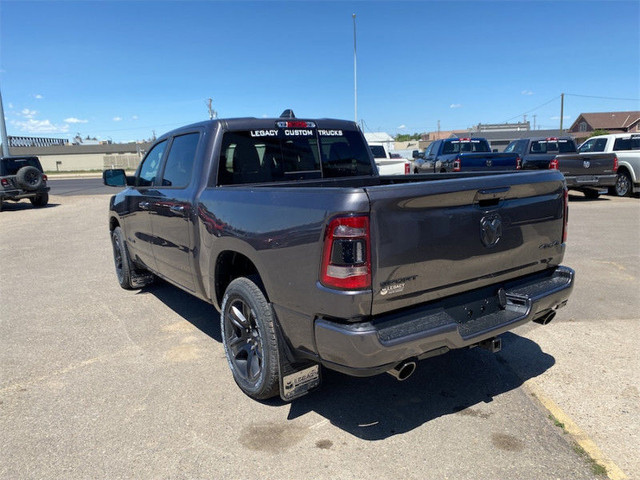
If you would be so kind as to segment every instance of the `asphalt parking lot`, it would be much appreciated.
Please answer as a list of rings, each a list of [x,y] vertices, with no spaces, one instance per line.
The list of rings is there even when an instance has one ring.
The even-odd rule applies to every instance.
[[[6,205],[0,216],[0,367],[0,479],[65,478],[269,479],[273,478],[488,479],[605,479],[575,444],[575,438],[603,456],[610,478],[640,478],[640,370],[640,199],[604,197],[591,202],[578,194],[571,196],[568,251],[564,263],[577,271],[577,284],[569,303],[548,326],[529,324],[503,336],[503,350],[496,355],[477,349],[454,352],[419,363],[417,373],[404,383],[384,375],[361,380],[326,371],[321,389],[289,405],[278,400],[259,403],[244,396],[231,379],[220,340],[219,315],[212,307],[163,282],[134,293],[120,289],[114,275],[107,225],[108,195],[52,196],[50,207],[34,210],[28,202]]]

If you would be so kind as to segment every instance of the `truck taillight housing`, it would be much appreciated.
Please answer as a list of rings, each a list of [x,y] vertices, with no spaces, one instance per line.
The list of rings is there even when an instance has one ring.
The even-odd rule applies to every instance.
[[[4,178],[3,177],[0,181],[1,185],[4,187],[8,187],[10,184],[8,179]]]
[[[325,233],[324,248],[320,276],[321,283],[328,287],[349,290],[368,289],[371,285],[371,262],[369,216],[351,216],[334,218],[330,223]]]
[[[551,160],[549,164],[549,169],[554,169],[558,170],[559,168],[559,162],[557,158],[555,158]]]
[[[456,172],[460,172],[461,170],[461,159],[460,157],[456,157],[453,163],[453,171]]]
[[[618,169],[618,159],[616,154],[614,157],[614,161],[613,172],[616,173]]]
[[[411,167],[410,163],[405,163],[404,168],[404,174],[406,175],[411,173]]]
[[[522,160],[519,154],[516,158],[516,169],[519,170],[522,168]]]
[[[567,239],[567,235],[568,213],[568,190],[565,186],[563,194],[564,201],[563,202],[564,211],[563,214],[563,226],[562,243],[565,243]]]

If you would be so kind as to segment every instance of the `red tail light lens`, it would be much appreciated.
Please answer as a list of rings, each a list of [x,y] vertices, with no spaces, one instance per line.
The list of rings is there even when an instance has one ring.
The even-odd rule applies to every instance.
[[[516,158],[516,169],[518,170],[522,168],[522,160],[520,156],[518,155]]]
[[[549,164],[549,169],[554,169],[558,170],[559,168],[559,162],[557,158],[555,158],[551,160]]]
[[[48,178],[46,174],[43,174],[43,179],[45,182],[48,181]]]
[[[4,187],[5,187],[9,186],[9,182],[8,179],[4,178],[3,177],[0,181],[1,185]]]
[[[461,161],[460,157],[458,157],[454,160],[453,165],[453,171],[456,172],[460,172],[461,170]]]
[[[333,219],[330,223],[325,234],[323,257],[321,268],[321,283],[328,287],[350,290],[370,288],[371,284],[370,235],[368,216],[355,216],[351,217],[341,217]]]
[[[404,175],[409,174],[411,173],[410,168],[410,163],[405,163],[404,168]]]
[[[564,205],[563,226],[562,243],[565,243],[567,239],[567,235],[568,213],[568,189],[564,187]]]
[[[618,160],[617,156],[618,155],[614,156],[614,161],[613,172],[616,173],[618,168]]]

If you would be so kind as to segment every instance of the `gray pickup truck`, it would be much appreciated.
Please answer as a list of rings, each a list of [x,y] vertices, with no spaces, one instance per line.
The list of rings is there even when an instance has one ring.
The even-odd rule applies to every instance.
[[[505,152],[516,153],[522,157],[522,169],[559,169],[564,175],[569,189],[582,191],[587,198],[597,199],[601,191],[611,188],[616,184],[618,161],[617,156],[613,153],[596,152],[582,149],[578,152],[575,142],[572,137],[536,137],[534,138],[525,138],[513,141],[505,148]]]
[[[234,380],[247,395],[261,400],[279,394],[288,401],[320,385],[322,365],[357,377],[389,372],[402,381],[414,372],[417,361],[458,348],[482,346],[494,351],[500,348],[499,334],[531,320],[545,324],[565,305],[573,287],[574,271],[562,265],[567,229],[567,192],[562,174],[554,170],[511,173],[447,173],[380,177],[361,131],[353,121],[247,118],[205,121],[169,132],[156,141],[132,177],[121,170],[104,171],[105,185],[129,186],[110,199],[109,224],[117,276],[122,288],[141,288],[157,275],[219,309],[223,345]]]

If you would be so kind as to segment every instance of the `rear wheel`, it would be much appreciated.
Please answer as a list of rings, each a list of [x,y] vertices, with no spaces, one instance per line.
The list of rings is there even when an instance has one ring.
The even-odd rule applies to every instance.
[[[613,191],[612,193],[618,196],[623,197],[630,196],[632,191],[632,182],[629,174],[625,170],[618,172],[615,185],[612,189]]]
[[[227,360],[235,381],[244,393],[255,399],[266,399],[277,395],[279,391],[279,351],[274,314],[262,291],[252,279],[241,277],[232,281],[224,294],[221,311],[221,334]]]
[[[30,199],[31,203],[36,207],[43,207],[47,205],[49,200],[49,196],[47,192],[39,194],[35,197]]]

